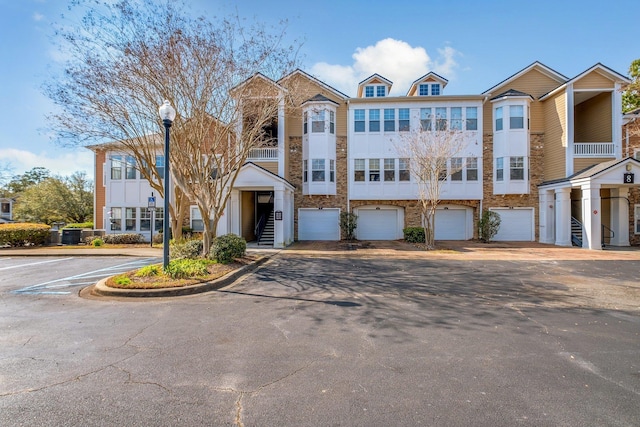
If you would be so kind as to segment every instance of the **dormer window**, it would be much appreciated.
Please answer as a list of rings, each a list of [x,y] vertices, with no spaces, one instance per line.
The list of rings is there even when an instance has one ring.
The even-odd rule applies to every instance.
[[[419,96],[428,96],[429,94],[429,84],[420,84],[419,87]]]
[[[374,97],[374,86],[366,86],[365,89],[365,97]]]
[[[370,97],[385,97],[387,88],[383,85],[368,85],[370,86],[365,86],[365,97],[369,98]]]
[[[440,84],[436,84],[438,83],[434,84],[431,84],[431,95],[434,96],[440,95]]]
[[[376,96],[378,97],[382,97],[386,96],[386,87],[382,85],[378,85],[376,88]]]

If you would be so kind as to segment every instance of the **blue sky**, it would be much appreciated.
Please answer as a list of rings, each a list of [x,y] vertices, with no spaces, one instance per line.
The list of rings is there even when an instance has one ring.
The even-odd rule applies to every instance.
[[[391,94],[404,95],[409,83],[429,71],[434,71],[450,80],[444,94],[473,94],[480,93],[535,61],[539,61],[571,78],[598,62],[626,75],[631,61],[640,57],[640,50],[635,46],[636,24],[626,18],[637,13],[637,0],[583,1],[517,1],[488,0],[408,1],[398,0],[394,2],[327,0],[320,2],[303,2],[291,0],[252,1],[188,0],[195,14],[224,15],[237,11],[241,17],[275,23],[287,18],[289,42],[302,41],[303,69],[344,92],[353,96],[358,81],[376,72],[395,82]],[[52,26],[67,9],[68,0],[0,0],[0,98],[3,114],[0,129],[0,164],[10,164],[17,175],[38,165],[65,176],[79,170],[92,174],[93,168],[92,152],[83,148],[63,147],[52,142],[48,134],[46,116],[54,107],[42,93],[41,87],[50,74],[59,68],[60,53],[55,50],[51,40]]]

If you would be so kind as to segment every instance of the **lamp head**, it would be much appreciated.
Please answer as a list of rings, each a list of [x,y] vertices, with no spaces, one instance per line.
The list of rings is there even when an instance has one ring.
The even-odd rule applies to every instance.
[[[168,100],[165,100],[163,104],[159,107],[159,115],[163,122],[173,122],[176,116],[176,110],[173,108]]]

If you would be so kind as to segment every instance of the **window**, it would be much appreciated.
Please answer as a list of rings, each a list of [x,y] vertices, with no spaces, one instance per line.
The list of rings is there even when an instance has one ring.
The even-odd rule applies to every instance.
[[[430,131],[432,130],[431,115],[431,108],[421,108],[420,111],[420,115],[421,129],[424,131]]]
[[[303,134],[307,134],[308,132],[308,113],[305,111],[303,114]]]
[[[410,129],[410,110],[407,108],[402,108],[398,110],[399,121],[398,125],[399,131],[409,131]]]
[[[462,181],[462,177],[463,159],[459,157],[455,157],[450,160],[451,181]]]
[[[151,212],[152,212],[149,208],[143,207],[141,208],[140,209],[140,231],[150,231],[151,221]]]
[[[325,182],[325,159],[312,159],[312,182]]]
[[[395,159],[384,159],[384,181],[395,181]]]
[[[450,129],[453,130],[462,130],[462,108],[460,107],[452,107],[450,110],[451,116],[451,120]]]
[[[395,131],[395,110],[393,109],[384,109],[384,131]]]
[[[377,86],[376,89],[376,96],[378,97],[382,97],[386,96],[386,87],[384,86]]]
[[[510,180],[524,180],[524,157],[510,157]]]
[[[361,182],[365,181],[365,160],[363,159],[354,159],[354,181],[359,182]]]
[[[419,95],[421,96],[425,96],[429,95],[429,85],[427,84],[420,84],[419,87]]]
[[[504,179],[504,159],[502,158],[496,158],[496,181],[503,181]]]
[[[438,131],[442,131],[447,130],[447,109],[443,107],[440,107],[435,109],[436,122],[436,130]]]
[[[136,162],[134,157],[132,156],[126,156],[125,169],[125,179],[136,179]]]
[[[467,107],[466,110],[466,130],[470,131],[471,130],[477,130],[478,128],[477,107]]]
[[[335,134],[335,112],[331,111],[329,112],[330,124],[330,132],[331,134]]]
[[[373,97],[374,95],[374,86],[366,86],[365,89],[365,97]]]
[[[10,203],[8,203],[4,202],[0,204],[1,208],[0,213],[5,214],[9,214],[10,212]]]
[[[204,231],[204,220],[203,222],[202,216],[198,207],[191,207],[191,227],[193,231],[197,231],[199,232]]]
[[[440,84],[431,84],[431,95],[438,96],[436,95],[440,95]]]
[[[510,118],[510,129],[524,129],[524,109],[522,105],[518,106],[509,106]]]
[[[111,158],[111,179],[114,180],[118,180],[122,179],[122,156],[120,155],[113,155]]]
[[[335,160],[330,159],[332,160],[329,161],[330,166],[329,170],[330,174],[330,182],[335,182]]]
[[[164,217],[164,208],[159,208],[157,207],[155,211],[155,215],[154,228],[156,230],[161,230],[163,229]]]
[[[477,181],[478,179],[478,161],[477,157],[469,157],[466,161],[466,173],[467,181]]]
[[[354,131],[357,132],[364,132],[365,130],[365,110],[363,109],[358,109],[354,110]]]
[[[634,233],[636,234],[640,234],[640,205],[635,205],[635,229]]]
[[[165,160],[164,155],[156,155],[156,168],[160,177],[164,179]]]
[[[374,182],[380,181],[380,160],[378,159],[369,159],[369,181]]]
[[[136,230],[136,208],[125,208],[125,230],[128,231],[132,231]]]
[[[122,208],[111,208],[110,214],[111,230],[114,231],[118,231],[122,230]]]
[[[319,111],[314,111],[312,114],[312,133],[323,133],[325,130],[325,110],[321,110]]]
[[[380,130],[380,110],[378,109],[373,109],[369,110],[369,131],[372,132],[379,132]]]
[[[408,158],[400,158],[399,161],[399,181],[410,181],[409,160]]]
[[[498,107],[495,111],[495,131],[499,131],[503,130],[503,111],[502,107]]]
[[[308,160],[303,160],[303,182],[308,182]]]

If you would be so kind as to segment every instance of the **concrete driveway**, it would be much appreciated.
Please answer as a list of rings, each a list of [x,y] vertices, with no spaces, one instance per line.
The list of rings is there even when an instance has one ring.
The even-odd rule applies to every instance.
[[[188,297],[139,301],[89,300],[71,296],[0,295],[0,425],[117,425],[358,426],[421,425],[530,426],[636,425],[640,417],[640,301],[636,252],[622,252],[614,259],[554,259],[542,256],[525,259],[508,255],[517,250],[509,248],[503,257],[473,256],[451,249],[438,253],[386,249],[388,255],[362,250],[315,250],[293,245],[229,290]]]

